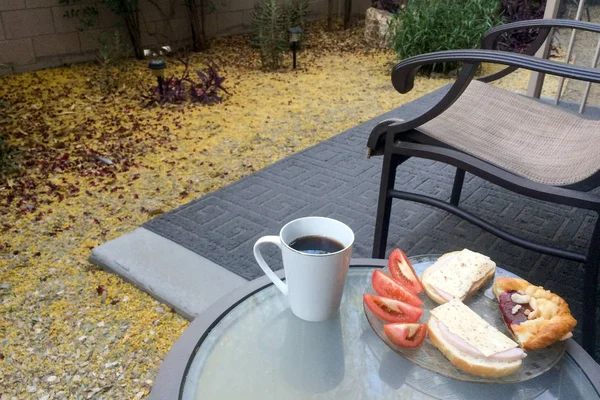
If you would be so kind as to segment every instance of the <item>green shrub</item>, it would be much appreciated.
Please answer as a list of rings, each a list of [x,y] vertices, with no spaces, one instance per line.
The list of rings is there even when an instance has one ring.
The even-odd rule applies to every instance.
[[[305,30],[306,20],[309,10],[309,4],[308,0],[287,0],[282,6],[278,0],[260,0],[255,5],[252,24],[253,30],[253,36],[252,43],[260,49],[262,66],[266,69],[277,69],[281,67],[284,52],[289,49],[288,34],[288,28],[293,27],[299,27]]]
[[[390,23],[390,28],[393,48],[400,59],[404,59],[421,54],[444,50],[479,48],[482,36],[486,31],[500,23],[499,11],[501,6],[499,0],[411,0],[405,8],[398,11]],[[459,65],[455,63],[443,63],[425,67],[421,70],[447,73],[455,69]]]
[[[278,69],[281,65],[283,53],[288,47],[288,43],[286,39],[285,24],[285,17],[284,12],[277,0],[261,0],[255,4],[253,24],[253,32],[260,49],[262,66],[266,69]]]
[[[284,12],[287,24],[287,28],[295,27],[299,27],[304,30],[306,29],[306,19],[308,15],[309,11],[309,0],[288,0],[285,7]]]

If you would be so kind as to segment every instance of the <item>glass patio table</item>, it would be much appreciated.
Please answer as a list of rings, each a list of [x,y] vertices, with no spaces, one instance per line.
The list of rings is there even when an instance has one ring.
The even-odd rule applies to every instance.
[[[573,340],[568,340],[566,353],[556,365],[541,376],[516,384],[487,384],[456,381],[415,365],[387,347],[371,328],[363,312],[362,295],[370,283],[372,271],[386,265],[386,260],[354,259],[348,274],[340,311],[336,317],[324,322],[304,322],[291,313],[286,299],[266,277],[259,278],[217,302],[192,322],[175,344],[162,365],[150,396],[154,400],[176,399],[189,400],[289,400],[342,399],[346,400],[429,399],[600,399],[600,366]],[[416,257],[414,266],[419,274],[431,261],[422,262],[427,258]],[[512,275],[498,267],[496,275]]]

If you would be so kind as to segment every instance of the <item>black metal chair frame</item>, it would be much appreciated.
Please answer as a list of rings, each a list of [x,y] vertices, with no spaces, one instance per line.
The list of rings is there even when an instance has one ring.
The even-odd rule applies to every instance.
[[[597,299],[596,295],[600,262],[600,224],[597,219],[587,254],[582,254],[535,243],[509,233],[458,207],[466,171],[504,188],[520,194],[541,200],[595,211],[600,217],[600,196],[584,193],[600,185],[600,173],[573,185],[559,187],[538,183],[512,173],[424,135],[415,129],[439,115],[456,101],[474,77],[481,63],[486,62],[506,65],[501,71],[478,79],[483,82],[491,82],[507,75],[519,68],[524,68],[532,71],[600,84],[600,71],[558,62],[532,57],[555,28],[571,28],[600,33],[600,25],[585,22],[566,20],[532,20],[502,25],[487,32],[482,40],[482,50],[467,50],[443,51],[416,56],[402,61],[395,66],[392,73],[392,85],[401,93],[406,93],[413,89],[415,76],[421,66],[441,62],[461,62],[462,67],[456,80],[438,103],[422,114],[408,121],[390,120],[383,121],[374,128],[368,140],[368,154],[383,155],[383,162],[373,247],[373,258],[384,258],[385,254],[392,203],[392,199],[408,200],[433,206],[454,214],[487,231],[509,242],[531,250],[584,264],[585,271],[583,313],[583,348],[593,356],[595,351]],[[457,167],[450,202],[446,202],[432,197],[394,189],[397,167],[411,157],[419,157],[443,162]],[[524,55],[493,50],[502,35],[518,29],[537,28],[540,33]]]

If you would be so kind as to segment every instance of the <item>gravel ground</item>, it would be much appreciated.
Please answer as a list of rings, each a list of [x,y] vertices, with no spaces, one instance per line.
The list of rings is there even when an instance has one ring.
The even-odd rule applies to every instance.
[[[0,78],[0,97],[3,101],[0,125],[12,144],[22,150],[14,158],[28,167],[0,182],[0,225],[3,231],[0,252],[0,399],[142,399],[149,393],[161,361],[188,322],[120,278],[100,270],[86,261],[92,247],[124,234],[151,218],[232,182],[263,167],[431,91],[451,81],[446,78],[419,78],[413,91],[406,96],[395,93],[389,81],[389,64],[394,55],[384,51],[365,51],[361,44],[362,30],[325,34],[317,28],[308,40],[313,42],[299,57],[301,69],[264,72],[257,67],[257,56],[243,37],[219,40],[207,54],[192,57],[192,66],[205,66],[208,60],[218,61],[230,93],[223,103],[208,107],[190,105],[147,108],[140,106],[138,82],[150,82],[144,62],[128,61],[124,84],[115,95],[102,95],[94,84],[100,70],[92,63]],[[524,92],[529,74],[520,70],[497,84]],[[99,160],[98,155],[115,161],[111,166]]]

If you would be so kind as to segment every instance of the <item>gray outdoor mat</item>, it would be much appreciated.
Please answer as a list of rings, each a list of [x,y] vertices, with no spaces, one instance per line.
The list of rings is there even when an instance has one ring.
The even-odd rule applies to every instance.
[[[262,273],[253,256],[253,243],[263,235],[276,235],[285,223],[303,216],[327,216],[343,221],[354,230],[356,236],[353,257],[370,257],[371,253],[382,157],[376,157],[366,160],[366,138],[378,121],[392,117],[408,119],[438,100],[443,92],[437,92],[366,122],[304,151],[300,152],[236,182],[147,222],[144,227],[181,245],[248,279],[258,278]],[[581,316],[583,277],[583,265],[539,254],[505,242],[457,217],[425,205],[397,200],[393,205],[387,252],[398,246],[410,255],[447,252],[467,248],[486,254],[503,267],[566,298],[576,316]],[[538,242],[578,251],[587,249],[595,218],[593,212],[541,202],[520,196],[467,174],[461,200],[461,207],[499,225],[510,232]],[[455,168],[443,163],[420,159],[411,159],[398,168],[396,187],[449,200]],[[278,247],[264,247],[265,260],[275,269],[282,267]]]

